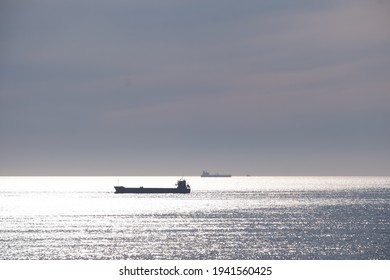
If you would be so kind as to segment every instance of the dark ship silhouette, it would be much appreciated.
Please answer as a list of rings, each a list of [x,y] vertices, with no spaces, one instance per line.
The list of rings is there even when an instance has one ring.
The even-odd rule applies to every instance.
[[[190,193],[191,190],[189,185],[188,184],[187,185],[185,180],[182,179],[177,182],[176,186],[178,187],[174,188],[145,188],[141,186],[142,187],[136,188],[126,188],[122,186],[114,186],[115,190],[116,190],[115,193]]]

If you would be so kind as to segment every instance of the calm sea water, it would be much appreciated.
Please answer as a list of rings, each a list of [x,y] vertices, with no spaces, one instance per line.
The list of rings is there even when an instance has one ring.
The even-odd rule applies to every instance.
[[[214,178],[186,177],[192,189],[192,194],[114,194],[113,185],[119,184],[129,187],[172,187],[180,177],[0,177],[0,259],[390,259],[390,177],[248,177]]]

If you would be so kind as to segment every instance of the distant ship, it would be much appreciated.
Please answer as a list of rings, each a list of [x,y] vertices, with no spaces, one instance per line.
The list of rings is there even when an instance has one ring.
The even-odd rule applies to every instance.
[[[219,173],[213,174],[208,173],[210,172],[204,171],[203,171],[201,175],[201,177],[230,177],[233,175],[227,174],[217,174]]]
[[[114,186],[115,190],[116,190],[115,193],[190,193],[191,190],[189,185],[188,184],[187,185],[185,180],[179,180],[176,185],[178,187],[174,188],[145,188],[141,186],[142,187],[136,188],[128,188],[121,186]]]

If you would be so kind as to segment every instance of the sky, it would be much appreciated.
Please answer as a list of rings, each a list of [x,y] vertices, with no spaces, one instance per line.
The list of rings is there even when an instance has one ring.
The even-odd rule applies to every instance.
[[[240,175],[390,175],[390,0],[302,0],[246,1],[220,0],[66,0],[3,0],[0,4],[0,175],[199,175],[203,170]]]

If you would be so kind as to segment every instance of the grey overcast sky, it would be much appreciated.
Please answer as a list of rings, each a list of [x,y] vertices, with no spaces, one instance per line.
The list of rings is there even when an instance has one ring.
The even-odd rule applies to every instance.
[[[360,0],[276,0],[270,1],[248,0],[66,0],[1,0],[0,8],[0,175],[198,175],[203,170],[240,175],[390,175],[390,1]]]

